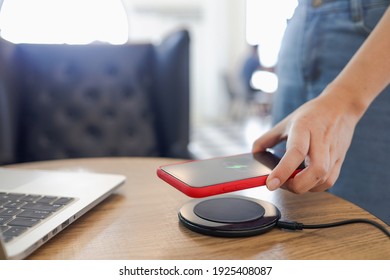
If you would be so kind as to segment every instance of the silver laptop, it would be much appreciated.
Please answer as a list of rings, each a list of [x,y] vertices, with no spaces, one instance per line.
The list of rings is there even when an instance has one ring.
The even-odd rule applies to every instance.
[[[0,168],[0,259],[22,259],[26,257],[66,227],[107,197],[125,181],[125,177],[121,175],[80,172],[51,171],[31,170]]]

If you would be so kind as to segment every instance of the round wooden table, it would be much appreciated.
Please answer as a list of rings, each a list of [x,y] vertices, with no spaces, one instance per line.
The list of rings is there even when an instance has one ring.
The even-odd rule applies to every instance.
[[[177,214],[179,209],[191,199],[156,177],[156,170],[158,166],[179,161],[175,159],[157,158],[97,158],[62,160],[10,165],[9,168],[74,170],[79,171],[124,174],[127,178],[126,182],[118,191],[53,238],[31,255],[28,259],[88,259],[92,260],[103,259],[160,260],[177,259],[181,260],[200,259],[300,259],[390,259],[390,240],[383,233],[374,227],[366,224],[353,224],[334,228],[307,230],[293,232],[275,228],[268,232],[257,236],[237,238],[212,237],[192,232],[179,223]],[[355,218],[364,218],[380,221],[369,213],[350,203],[329,193],[311,193],[296,195],[283,190],[270,192],[264,186],[234,193],[268,201],[276,205],[282,214],[282,219],[311,224],[324,223]]]

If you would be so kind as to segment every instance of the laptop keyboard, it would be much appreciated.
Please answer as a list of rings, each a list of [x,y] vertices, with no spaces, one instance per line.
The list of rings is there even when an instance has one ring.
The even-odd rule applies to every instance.
[[[5,242],[8,242],[22,234],[37,225],[45,219],[74,200],[74,198],[66,197],[45,196],[28,194],[10,193],[0,192],[0,231],[1,233],[0,238],[2,237]]]

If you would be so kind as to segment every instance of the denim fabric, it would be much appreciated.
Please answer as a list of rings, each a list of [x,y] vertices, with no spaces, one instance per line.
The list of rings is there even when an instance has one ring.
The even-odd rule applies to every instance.
[[[319,95],[324,88],[337,76],[373,29],[389,5],[390,1],[374,0],[301,0],[294,14],[287,27],[280,52],[277,72],[279,79],[279,87],[274,99],[273,112],[273,119],[274,123],[278,122],[302,104]],[[360,206],[378,217],[390,225],[390,86],[388,86],[372,104],[357,126],[351,146],[348,152],[339,177],[331,192]]]

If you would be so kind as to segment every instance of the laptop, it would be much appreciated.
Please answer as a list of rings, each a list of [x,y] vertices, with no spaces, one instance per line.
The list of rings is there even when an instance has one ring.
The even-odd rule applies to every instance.
[[[125,182],[125,177],[121,175],[92,173],[88,172],[49,171],[39,170],[29,170],[5,168],[0,168],[0,259],[24,259],[42,245],[69,225],[106,198]]]

